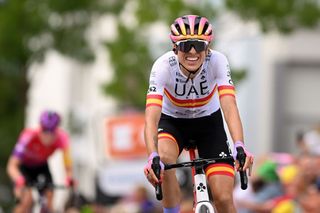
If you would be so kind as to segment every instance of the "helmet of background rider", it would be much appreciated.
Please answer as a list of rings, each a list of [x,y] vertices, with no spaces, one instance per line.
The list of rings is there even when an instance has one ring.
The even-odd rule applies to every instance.
[[[177,42],[178,41],[189,39],[197,39],[204,40],[210,42],[213,40],[213,28],[211,24],[209,22],[207,18],[195,15],[187,15],[177,18],[171,26],[171,31],[170,38],[173,43]]]
[[[59,125],[61,120],[60,116],[57,112],[50,110],[46,110],[42,112],[40,116],[40,125],[42,130],[46,132],[54,132]]]

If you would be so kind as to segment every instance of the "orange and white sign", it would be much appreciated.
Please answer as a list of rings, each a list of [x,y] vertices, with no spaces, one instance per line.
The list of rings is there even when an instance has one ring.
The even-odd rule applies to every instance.
[[[128,115],[121,115],[107,118],[105,123],[106,133],[106,139],[107,155],[113,158],[124,159],[133,158],[137,158],[146,157],[146,150],[143,136],[144,124],[144,114],[130,114]]]

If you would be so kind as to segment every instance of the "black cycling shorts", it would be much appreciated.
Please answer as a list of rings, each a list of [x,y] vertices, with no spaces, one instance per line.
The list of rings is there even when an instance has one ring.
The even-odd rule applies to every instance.
[[[42,180],[39,180],[44,178],[45,185],[50,188],[53,184],[53,182],[51,174],[49,168],[48,163],[45,163],[45,164],[37,166],[27,166],[22,164],[19,169],[25,178],[26,180],[26,185],[28,186],[32,186]]]
[[[159,123],[158,130],[158,134],[165,133],[172,135],[178,144],[179,148],[179,153],[181,153],[183,149],[190,147],[197,148],[200,158],[216,158],[229,157],[231,156],[231,152],[224,127],[222,115],[220,109],[210,115],[198,118],[189,119],[185,118],[176,118],[166,115],[162,113]],[[221,161],[228,164],[232,167],[234,166],[234,160],[229,158]]]

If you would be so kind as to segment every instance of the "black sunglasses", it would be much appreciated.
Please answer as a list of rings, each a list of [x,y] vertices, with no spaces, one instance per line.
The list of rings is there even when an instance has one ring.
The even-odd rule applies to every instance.
[[[183,40],[175,43],[177,47],[177,50],[181,51],[185,53],[189,52],[192,48],[193,46],[197,53],[204,51],[207,47],[209,43],[209,42],[202,40]]]

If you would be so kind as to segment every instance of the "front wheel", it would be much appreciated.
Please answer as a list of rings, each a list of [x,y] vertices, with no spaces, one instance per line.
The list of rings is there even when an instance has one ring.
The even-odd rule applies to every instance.
[[[47,206],[42,206],[40,210],[40,213],[50,213],[50,212]]]
[[[202,203],[198,203],[195,210],[195,213],[215,213],[215,211],[211,203],[209,202],[206,202]]]
[[[51,212],[48,207],[46,198],[42,197],[41,197],[39,201],[40,209],[39,208],[39,213],[49,213]],[[42,196],[44,195],[39,195]]]
[[[212,213],[210,212],[208,207],[204,205],[203,204],[200,208],[200,209],[199,213]]]

